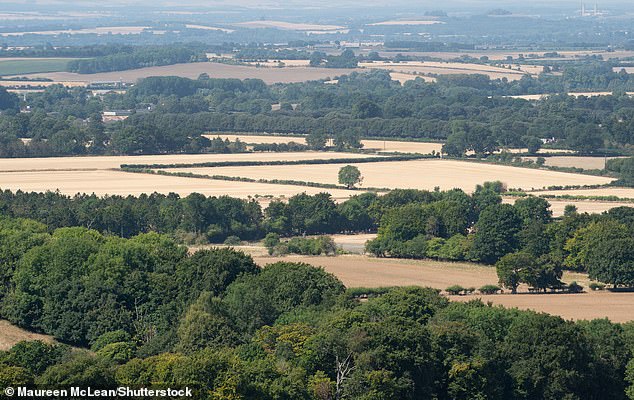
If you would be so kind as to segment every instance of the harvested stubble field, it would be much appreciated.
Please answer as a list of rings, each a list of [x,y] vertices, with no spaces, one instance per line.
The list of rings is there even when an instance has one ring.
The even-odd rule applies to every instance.
[[[370,69],[380,69],[409,74],[432,74],[441,75],[464,74],[482,74],[487,75],[492,79],[497,79],[506,78],[509,80],[518,80],[530,73],[523,71],[519,71],[486,65],[451,62],[424,62],[411,61],[398,63],[386,62],[374,62],[360,63],[359,66]]]
[[[279,261],[303,262],[322,267],[327,271],[335,275],[348,287],[374,287],[415,285],[432,287],[443,290],[449,286],[457,284],[467,287],[479,287],[486,284],[495,284],[497,281],[496,268],[466,263],[455,263],[420,260],[381,259],[355,255],[328,257],[285,256],[281,258],[261,256],[255,258],[256,263],[263,266]],[[483,296],[478,295],[460,296],[450,296],[453,301],[465,301],[481,298],[485,302],[523,309],[529,309],[561,316],[567,319],[580,319],[607,318],[615,322],[623,322],[634,320],[634,293],[591,292],[580,294],[507,294]],[[563,279],[566,282],[576,281],[586,287],[588,282],[586,275],[575,273],[565,273]]]
[[[184,196],[196,192],[208,195],[228,195],[242,198],[256,195],[277,197],[294,195],[303,192],[312,194],[326,191],[322,189],[299,186],[224,181],[129,173],[114,170],[122,164],[144,163],[151,164],[194,163],[216,161],[238,161],[295,160],[369,157],[363,154],[304,152],[300,153],[264,153],[173,155],[139,156],[61,157],[48,158],[0,159],[0,189],[35,191],[57,190],[66,194],[87,193],[119,195],[136,195],[155,192],[164,193],[174,192]],[[328,191],[338,200],[344,200],[357,192],[336,189]]]
[[[574,205],[580,213],[602,213],[613,208],[624,206],[630,207],[634,207],[634,203],[621,202],[601,201],[567,200],[546,199],[550,204],[550,209],[552,212],[554,217],[558,217],[563,216],[567,205]],[[516,197],[510,198],[503,198],[503,202],[509,204],[514,204],[517,199]]]
[[[364,150],[375,150],[379,152],[391,152],[414,153],[428,154],[433,151],[440,152],[442,147],[442,143],[420,142],[412,142],[388,140],[369,140],[365,139],[361,141]],[[221,134],[209,134],[205,136],[211,139],[218,137],[232,141],[238,139],[243,142],[253,144],[288,143],[293,142],[301,144],[306,144],[305,137],[282,135],[268,135],[228,134],[223,133]]]
[[[580,185],[603,184],[611,182],[610,178],[550,171],[471,162],[433,159],[435,160],[420,160],[370,163],[357,165],[364,178],[362,187],[433,189],[438,186],[441,190],[459,188],[471,193],[478,184],[488,181],[500,180],[510,188],[521,188],[527,190],[534,188],[543,188],[556,185]],[[260,179],[286,179],[333,184],[337,183],[339,169],[346,164],[329,164],[316,166],[311,165],[234,167],[170,169],[170,172],[188,172],[205,175],[219,175]]]
[[[373,157],[371,155],[352,153],[318,152],[300,152],[274,153],[269,153],[208,154],[147,155],[143,156],[102,156],[31,158],[0,158],[0,172],[13,171],[79,170],[96,169],[100,170],[118,168],[123,164],[160,164],[193,163],[224,161],[266,161],[281,160],[285,161],[300,160],[350,158],[362,158]]]
[[[548,190],[531,192],[531,194],[537,195],[574,196],[584,196],[588,197],[607,196],[614,196],[625,199],[634,199],[634,188],[608,187],[603,188],[589,189],[578,189],[556,190]]]
[[[570,167],[588,169],[604,169],[606,161],[606,159],[609,160],[623,157],[598,157],[576,156],[554,156],[545,158],[545,166]],[[529,160],[536,161],[537,157],[525,157],[524,160]]]
[[[67,82],[123,81],[133,83],[142,78],[153,76],[177,76],[195,79],[202,73],[207,73],[211,78],[260,79],[268,84],[279,83],[292,83],[331,78],[356,72],[362,72],[362,69],[315,68],[307,67],[277,68],[257,68],[253,66],[236,65],[208,62],[196,62],[144,68],[122,71],[108,72],[92,74],[81,74],[66,72],[45,73],[29,75],[30,77],[47,78],[59,82]]]
[[[40,171],[0,173],[0,189],[4,189],[41,192],[59,190],[62,194],[73,195],[79,193],[94,193],[99,196],[106,195],[137,195],[156,192],[166,194],[174,192],[184,196],[194,193],[200,193],[207,196],[220,196],[225,195],[242,198],[257,196],[288,197],[304,192],[312,194],[328,191],[337,200],[344,200],[358,192],[339,189],[324,189],[301,186],[215,180],[132,173],[110,170],[95,170],[91,171],[69,170],[65,171]]]
[[[283,21],[265,20],[260,20],[256,21],[252,21],[242,22],[231,24],[235,26],[255,29],[272,28],[284,30],[307,31],[335,31],[346,30],[346,27],[337,25],[309,24],[311,23],[296,23]]]

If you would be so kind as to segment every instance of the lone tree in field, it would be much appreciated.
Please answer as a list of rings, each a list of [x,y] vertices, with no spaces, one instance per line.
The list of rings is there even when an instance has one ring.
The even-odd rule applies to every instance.
[[[340,184],[346,185],[347,189],[352,189],[356,184],[360,184],[363,179],[360,171],[357,167],[350,165],[342,167],[339,171],[338,176],[338,180]]]

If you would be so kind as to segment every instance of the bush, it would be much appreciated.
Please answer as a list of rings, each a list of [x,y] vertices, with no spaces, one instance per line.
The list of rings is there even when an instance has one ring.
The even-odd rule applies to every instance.
[[[575,280],[568,285],[568,292],[573,293],[579,293],[583,292],[583,286],[579,285]]]
[[[499,286],[490,284],[489,285],[485,285],[479,288],[478,291],[483,294],[488,295],[490,295],[498,293],[501,289]]]
[[[236,246],[241,244],[241,239],[237,236],[234,235],[227,237],[224,242],[225,245]]]
[[[590,290],[594,291],[603,290],[605,289],[605,284],[593,282],[594,283],[590,283],[589,286]]]
[[[445,291],[451,295],[459,295],[466,291],[467,290],[463,287],[459,285],[454,285],[445,289]]]

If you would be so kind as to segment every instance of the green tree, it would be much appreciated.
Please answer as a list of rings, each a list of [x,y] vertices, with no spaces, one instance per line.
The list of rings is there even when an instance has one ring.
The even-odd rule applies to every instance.
[[[518,212],[513,206],[506,204],[498,204],[489,206],[482,211],[476,225],[476,230],[471,255],[474,258],[488,264],[493,264],[506,254],[511,253],[519,246],[518,234],[521,228],[522,222]]]
[[[348,165],[343,167],[339,170],[338,176],[339,183],[345,185],[348,189],[352,189],[356,185],[361,183],[363,179],[360,171],[357,166]]]

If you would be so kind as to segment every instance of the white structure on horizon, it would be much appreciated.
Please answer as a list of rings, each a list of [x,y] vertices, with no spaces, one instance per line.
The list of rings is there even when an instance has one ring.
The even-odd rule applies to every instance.
[[[581,17],[602,16],[606,14],[605,12],[598,9],[598,3],[595,3],[594,8],[593,10],[586,9],[586,5],[582,0],[581,5],[581,9],[580,13]]]

